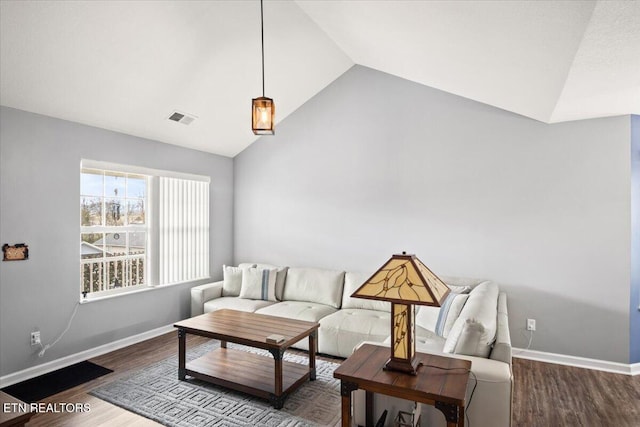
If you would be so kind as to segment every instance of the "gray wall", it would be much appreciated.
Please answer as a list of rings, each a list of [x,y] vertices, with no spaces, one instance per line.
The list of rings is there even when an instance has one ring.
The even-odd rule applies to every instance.
[[[233,159],[187,149],[8,108],[0,107],[0,243],[28,243],[30,251],[30,260],[22,262],[0,262],[0,376],[172,323],[189,316],[189,283],[85,304],[79,307],[75,320],[65,337],[40,360],[29,344],[29,334],[35,326],[41,330],[43,342],[48,343],[63,331],[79,296],[79,170],[81,158],[128,164],[211,176],[211,271],[213,276],[220,276],[221,265],[232,261],[233,235]]]
[[[630,120],[628,116],[548,125],[357,65],[279,124],[276,137],[263,137],[235,158],[234,262],[257,261],[294,266],[309,266],[373,272],[392,254],[405,250],[415,254],[438,274],[488,278],[498,282],[508,294],[513,345],[526,347],[525,318],[535,318],[538,326],[531,349],[629,363],[630,233]]]
[[[632,186],[631,196],[632,228],[631,265],[631,280],[630,319],[630,363],[640,363],[640,116],[635,115],[631,117],[631,152]]]

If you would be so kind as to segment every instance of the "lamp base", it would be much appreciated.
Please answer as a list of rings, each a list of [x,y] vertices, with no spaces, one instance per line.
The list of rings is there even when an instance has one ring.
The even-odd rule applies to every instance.
[[[391,358],[387,361],[383,369],[391,371],[397,371],[405,373],[412,375],[417,375],[417,371],[419,366],[419,361],[414,357],[411,359],[400,360]]]

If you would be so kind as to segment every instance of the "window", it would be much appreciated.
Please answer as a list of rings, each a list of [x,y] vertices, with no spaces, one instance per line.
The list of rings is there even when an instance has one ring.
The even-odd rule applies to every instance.
[[[80,210],[80,291],[86,298],[97,297],[143,289],[152,286],[180,283],[209,278],[209,178],[201,176],[93,161],[84,159],[81,166]]]
[[[128,287],[136,287],[145,285],[146,281],[147,252],[149,229],[146,213],[149,176],[104,170],[81,168],[81,192],[80,199],[81,221],[81,292],[93,293]]]

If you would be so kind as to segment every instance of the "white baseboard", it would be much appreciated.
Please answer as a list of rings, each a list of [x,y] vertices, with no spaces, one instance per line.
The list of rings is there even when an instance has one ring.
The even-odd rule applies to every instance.
[[[525,349],[513,348],[513,357],[563,365],[596,370],[620,374],[631,375],[640,375],[640,363],[631,364],[627,364],[573,356]]]
[[[138,334],[77,353],[38,365],[13,373],[0,377],[0,388],[8,386],[75,364],[110,352],[119,349],[168,333],[175,329],[172,324]]]

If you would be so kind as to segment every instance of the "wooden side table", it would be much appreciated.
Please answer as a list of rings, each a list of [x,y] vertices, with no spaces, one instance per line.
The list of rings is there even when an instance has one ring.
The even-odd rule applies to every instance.
[[[465,421],[466,392],[471,361],[421,353],[416,354],[422,364],[416,376],[394,371],[387,371],[382,368],[391,354],[388,347],[364,344],[336,370],[333,377],[341,380],[342,412],[342,427],[351,427],[351,395],[353,390],[362,389],[366,391],[366,426],[373,426],[373,393],[379,393],[412,401],[432,405],[444,414],[448,427],[464,427]]]

